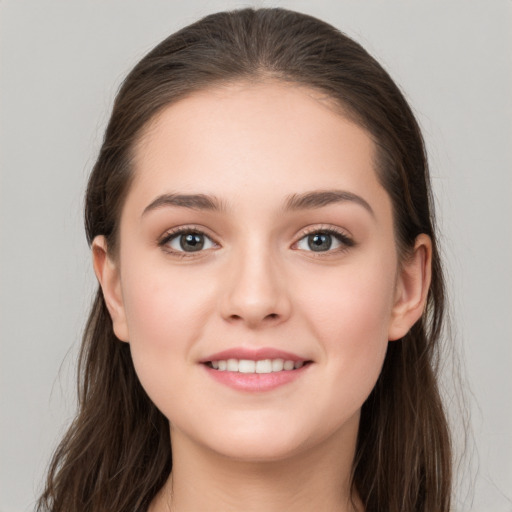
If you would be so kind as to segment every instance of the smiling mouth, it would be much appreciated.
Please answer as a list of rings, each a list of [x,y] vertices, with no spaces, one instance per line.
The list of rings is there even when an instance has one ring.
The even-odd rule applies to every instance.
[[[297,370],[313,361],[296,361],[279,358],[271,359],[254,360],[242,359],[235,359],[231,358],[229,359],[209,361],[205,363],[209,368],[219,371],[235,372],[249,374],[266,374]]]

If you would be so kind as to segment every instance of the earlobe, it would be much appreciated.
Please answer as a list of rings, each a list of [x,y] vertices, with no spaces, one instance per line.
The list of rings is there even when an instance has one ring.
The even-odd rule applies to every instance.
[[[115,262],[110,258],[107,249],[107,243],[104,236],[96,236],[92,243],[92,249],[93,265],[95,273],[101,287],[107,308],[110,314],[113,324],[113,329],[116,337],[125,342],[129,341],[125,311],[122,294],[119,269]]]
[[[397,340],[405,336],[418,319],[422,316],[426,303],[431,280],[432,243],[430,237],[425,234],[420,234],[416,239],[413,252],[402,264],[399,272],[396,285],[395,300],[391,316],[388,337],[390,341]]]

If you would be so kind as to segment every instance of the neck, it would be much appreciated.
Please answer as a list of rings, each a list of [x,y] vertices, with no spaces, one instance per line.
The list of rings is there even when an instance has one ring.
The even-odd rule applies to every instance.
[[[181,512],[193,510],[209,511],[220,510],[228,512],[240,511],[249,512],[280,512],[287,509],[296,512],[316,510],[335,512],[363,512],[360,502],[350,491],[350,477],[356,442],[358,417],[354,419],[354,428],[332,436],[313,448],[303,450],[285,459],[269,461],[244,461],[228,458],[195,443],[178,431],[172,430],[173,464],[172,474],[150,508],[149,512]]]

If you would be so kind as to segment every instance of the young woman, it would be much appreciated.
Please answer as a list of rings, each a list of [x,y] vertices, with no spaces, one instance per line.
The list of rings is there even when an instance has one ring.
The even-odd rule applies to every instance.
[[[360,511],[445,512],[450,509],[451,463],[449,434],[436,379],[438,346],[444,311],[444,287],[436,240],[425,150],[419,128],[403,96],[382,67],[357,44],[332,27],[309,16],[280,9],[243,10],[211,15],[169,37],[142,59],[125,80],[116,99],[102,147],[88,184],[85,218],[99,288],[84,337],[80,361],[80,401],[78,414],[54,456],[39,511],[110,511]]]

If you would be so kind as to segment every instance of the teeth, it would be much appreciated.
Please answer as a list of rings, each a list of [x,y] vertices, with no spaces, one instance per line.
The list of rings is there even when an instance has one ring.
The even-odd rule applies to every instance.
[[[255,373],[256,366],[256,362],[252,360],[239,360],[238,365],[238,371],[241,373]]]
[[[239,371],[239,364],[238,360],[234,359],[228,359],[227,362],[227,371],[235,372]]]
[[[295,362],[291,360],[285,360],[278,358],[276,359],[269,359],[254,361],[255,360],[234,359],[211,361],[212,368],[222,371],[226,371],[244,373],[254,373],[265,374],[282,371],[288,371],[301,368],[304,364],[303,360]]]
[[[294,362],[290,360],[286,360],[284,363],[284,370],[293,370],[294,368]]]
[[[255,369],[256,373],[271,373],[272,371],[272,361],[269,359],[265,360],[258,360],[255,365]]]
[[[272,360],[272,370],[273,372],[282,371],[284,366],[284,360],[282,359],[276,359]]]

